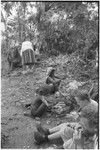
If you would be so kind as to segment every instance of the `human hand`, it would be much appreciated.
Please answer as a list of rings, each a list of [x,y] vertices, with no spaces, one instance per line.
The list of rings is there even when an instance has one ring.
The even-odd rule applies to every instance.
[[[76,127],[74,132],[73,135],[74,140],[78,140],[81,139],[81,135],[83,130],[81,127],[79,128],[80,127]]]
[[[76,120],[79,116],[77,112],[73,111],[75,112],[71,112],[69,115],[68,113],[66,117],[68,118],[72,118]]]
[[[64,141],[63,148],[66,149],[73,149],[74,145],[74,142],[72,138],[70,139],[65,142]]]

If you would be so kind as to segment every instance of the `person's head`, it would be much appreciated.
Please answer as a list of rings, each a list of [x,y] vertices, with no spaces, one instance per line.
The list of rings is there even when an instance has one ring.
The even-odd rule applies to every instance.
[[[98,118],[98,112],[95,112],[92,108],[91,110],[91,106],[86,106],[82,112],[80,114],[80,124],[82,125],[84,129],[92,133],[95,132],[97,132],[98,128],[98,123],[99,125]]]
[[[86,105],[90,102],[90,97],[87,91],[83,90],[79,90],[75,93],[74,97],[75,95],[75,99],[77,103],[80,107],[84,107]]]
[[[28,36],[26,36],[25,39],[25,41],[30,41],[30,37]]]
[[[52,67],[49,67],[47,70],[47,75],[51,77],[52,76],[54,76],[54,73],[56,69]]]
[[[58,90],[55,94],[55,95],[57,99],[60,95],[60,92]]]
[[[35,93],[35,98],[43,99],[42,98],[42,96],[37,93]]]

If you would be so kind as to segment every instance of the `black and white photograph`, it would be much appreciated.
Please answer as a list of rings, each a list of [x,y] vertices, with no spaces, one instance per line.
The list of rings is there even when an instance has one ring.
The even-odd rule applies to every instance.
[[[99,1],[45,1],[27,0],[29,1],[15,0],[1,0],[1,22],[0,26],[1,30],[1,149],[75,149],[73,150],[82,149],[92,149],[99,150],[99,7]]]

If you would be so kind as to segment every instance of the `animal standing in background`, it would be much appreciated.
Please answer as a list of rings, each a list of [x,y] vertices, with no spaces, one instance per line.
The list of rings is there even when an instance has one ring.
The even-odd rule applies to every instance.
[[[14,68],[22,66],[21,65],[21,58],[20,54],[18,50],[18,47],[14,47],[11,51],[9,51],[7,55],[7,59],[9,64],[9,70],[11,70],[11,72]]]

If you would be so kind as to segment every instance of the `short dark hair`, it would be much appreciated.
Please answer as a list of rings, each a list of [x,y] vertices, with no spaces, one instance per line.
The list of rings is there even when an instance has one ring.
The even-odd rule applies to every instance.
[[[88,91],[84,90],[78,90],[76,91],[74,96],[77,97],[81,98],[80,99],[80,101],[82,101],[86,100],[90,101],[90,97]]]

